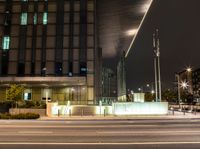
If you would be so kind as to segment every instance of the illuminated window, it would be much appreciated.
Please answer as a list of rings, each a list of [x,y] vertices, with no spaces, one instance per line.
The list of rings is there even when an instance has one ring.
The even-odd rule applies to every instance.
[[[44,12],[43,17],[43,24],[46,25],[48,21],[48,13],[46,12]]]
[[[27,13],[22,13],[21,16],[21,25],[27,25],[27,16],[28,18]]]
[[[37,13],[35,13],[34,16],[34,25],[38,24],[37,23]]]
[[[28,101],[32,99],[32,94],[31,89],[26,89],[24,90],[23,99],[26,101]]]
[[[6,37],[3,37],[2,45],[3,49],[4,50],[8,50],[10,45],[10,37],[8,36],[4,36]]]

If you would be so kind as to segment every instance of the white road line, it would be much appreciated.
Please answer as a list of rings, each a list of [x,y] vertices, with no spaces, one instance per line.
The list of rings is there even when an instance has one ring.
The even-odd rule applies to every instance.
[[[18,131],[19,134],[52,134],[54,132],[48,131]]]
[[[7,128],[106,128],[104,127],[109,128],[122,127],[126,127],[124,128],[129,127],[157,127],[160,125],[113,125],[115,126],[111,125],[102,125],[104,126],[100,125],[102,126],[95,125],[97,126],[92,125],[80,126],[73,125],[75,126],[57,126],[59,125],[55,126],[34,126],[36,125],[31,126],[17,125],[12,125],[14,126],[10,125],[0,125],[1,127],[2,129],[2,127]]]
[[[159,134],[163,134],[164,132],[164,134],[179,133],[200,133],[200,131],[159,131],[153,130],[155,131],[97,131],[97,133],[110,134],[126,134],[124,133],[129,134],[133,134],[131,133],[136,134],[156,134],[154,133]]]
[[[135,142],[119,143],[112,142],[108,143],[55,143],[39,142],[34,142],[36,143],[28,142],[0,142],[0,145],[170,145],[177,144],[175,145],[182,144],[200,144],[200,142]]]

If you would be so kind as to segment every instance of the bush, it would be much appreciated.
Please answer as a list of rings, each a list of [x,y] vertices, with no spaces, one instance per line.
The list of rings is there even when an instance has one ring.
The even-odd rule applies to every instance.
[[[37,101],[23,101],[25,102],[21,103],[22,104],[17,107],[20,108],[26,108],[39,109],[45,109],[46,107],[46,103]]]
[[[4,114],[0,114],[0,119],[37,119],[41,116],[38,114],[32,113],[18,114],[12,115],[8,113]]]

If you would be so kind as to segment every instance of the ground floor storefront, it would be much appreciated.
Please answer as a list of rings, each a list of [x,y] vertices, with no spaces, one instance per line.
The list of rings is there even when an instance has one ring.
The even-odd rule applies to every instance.
[[[24,86],[24,91],[21,98],[25,101],[29,101],[48,102],[55,102],[64,103],[69,101],[73,105],[84,105],[93,104],[95,103],[94,94],[94,88],[87,85],[86,80],[84,77],[75,77],[71,78],[57,77],[50,77],[40,78],[42,77],[34,78],[18,78],[14,77],[16,78],[3,78],[3,81],[1,81],[0,86],[0,100],[5,102],[6,98],[6,92],[12,84],[15,84]]]

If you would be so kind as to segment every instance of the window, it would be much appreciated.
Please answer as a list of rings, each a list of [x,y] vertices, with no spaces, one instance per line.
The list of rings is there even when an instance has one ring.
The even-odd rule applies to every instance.
[[[5,49],[5,51],[9,49],[10,43],[10,37],[8,36],[4,36],[6,37],[3,37],[2,46],[4,51]]]
[[[46,25],[48,21],[48,16],[47,12],[44,12],[43,17],[43,24]]]
[[[22,13],[21,16],[21,25],[27,25],[27,17],[28,17],[27,13]]]
[[[23,99],[26,101],[30,101],[32,97],[30,96],[32,96],[31,89],[26,89],[24,90]]]
[[[34,14],[34,19],[33,17],[34,21],[33,20],[35,26],[37,23],[37,13]]]

